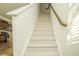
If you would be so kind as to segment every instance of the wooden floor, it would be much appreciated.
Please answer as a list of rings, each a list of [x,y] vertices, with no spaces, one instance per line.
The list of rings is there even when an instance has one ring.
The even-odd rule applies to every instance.
[[[9,38],[7,43],[3,42],[0,42],[0,56],[13,56],[13,44],[12,37],[12,33],[10,31],[9,36],[10,34],[10,38]]]

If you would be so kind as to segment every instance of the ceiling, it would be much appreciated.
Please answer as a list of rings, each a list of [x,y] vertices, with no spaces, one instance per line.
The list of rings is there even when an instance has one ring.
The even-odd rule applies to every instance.
[[[1,15],[10,19],[11,19],[11,16],[5,14],[8,12],[16,9],[25,5],[28,5],[30,3],[0,3],[0,15]]]

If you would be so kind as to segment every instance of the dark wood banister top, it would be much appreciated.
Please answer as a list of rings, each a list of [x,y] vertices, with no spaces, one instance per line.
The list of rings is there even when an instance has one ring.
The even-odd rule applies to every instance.
[[[59,22],[62,26],[66,27],[68,25],[64,22],[63,21],[56,12],[50,2],[47,9],[51,8]]]

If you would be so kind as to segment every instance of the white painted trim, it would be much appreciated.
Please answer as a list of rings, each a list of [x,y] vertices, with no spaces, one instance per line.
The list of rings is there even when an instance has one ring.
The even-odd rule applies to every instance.
[[[59,43],[59,41],[58,41],[56,36],[55,37],[57,43],[58,49],[60,56],[63,56]],[[52,28],[54,31],[55,36],[56,34],[55,30],[53,26],[53,22],[52,24]],[[50,14],[53,13],[50,8]],[[56,17],[54,14],[52,15],[49,16],[55,16]],[[52,19],[50,20],[52,21]]]
[[[58,48],[58,46],[59,54],[60,54],[60,56],[63,56],[62,52],[59,44],[59,41],[57,40],[57,37],[55,36]],[[54,30],[54,33],[56,35],[55,30]],[[54,29],[54,28],[53,28]]]
[[[30,41],[30,39],[32,35],[34,28],[34,26],[30,32],[28,39],[26,41],[23,51],[21,54],[21,56],[23,56],[25,51],[26,51],[28,45]]]
[[[32,4],[26,5],[24,6],[15,10],[8,12],[7,15],[16,15],[24,11],[25,10],[26,10],[32,6],[34,5],[34,3],[30,3]]]
[[[8,22],[11,23],[11,19],[9,19],[0,15],[0,18],[4,19],[3,20]]]

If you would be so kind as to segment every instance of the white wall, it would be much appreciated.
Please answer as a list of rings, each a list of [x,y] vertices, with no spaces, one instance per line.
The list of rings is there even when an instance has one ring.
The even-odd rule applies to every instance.
[[[60,24],[56,17],[52,11],[51,9],[50,13],[51,11],[51,16],[52,24],[56,38],[58,45],[59,50],[61,55],[65,55],[67,51],[66,50],[66,46],[67,34],[68,32],[67,27],[64,27],[61,25]],[[62,19],[63,21],[67,22],[68,20],[68,4],[61,4],[63,3],[59,4],[58,3],[56,4],[52,4],[53,7],[57,13]]]
[[[14,55],[23,55],[24,52],[27,47],[27,45],[29,41],[32,31],[38,18],[39,12],[39,5],[37,4],[33,4],[33,6],[32,6],[20,13],[16,15],[13,15],[12,17],[13,31],[13,45],[14,51]]]

